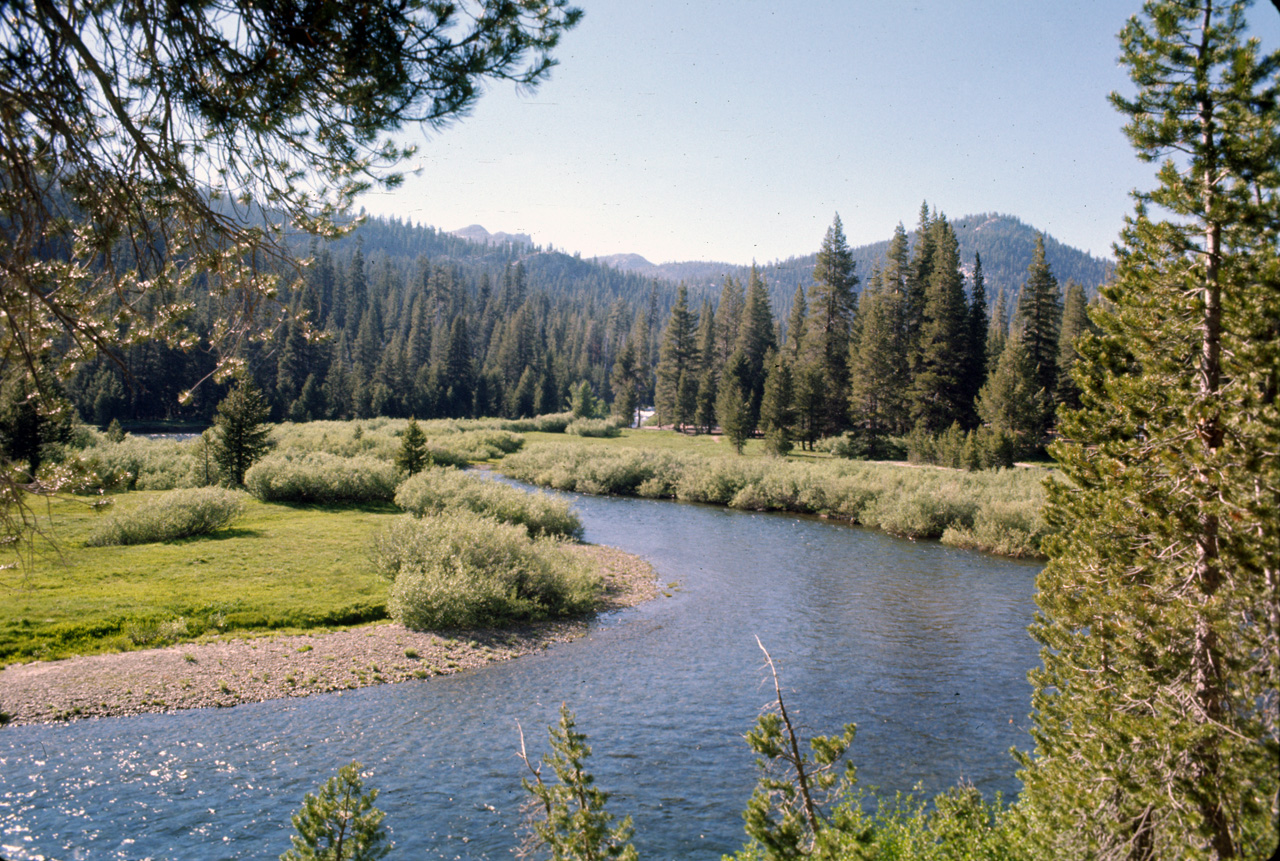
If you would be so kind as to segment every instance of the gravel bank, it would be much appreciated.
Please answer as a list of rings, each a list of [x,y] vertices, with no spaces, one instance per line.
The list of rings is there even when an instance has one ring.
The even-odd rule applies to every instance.
[[[210,707],[228,707],[241,703],[300,696],[447,674],[525,655],[583,635],[591,624],[589,620],[537,623],[508,629],[453,632],[447,636],[413,632],[397,624],[385,623],[339,631],[183,644],[159,649],[12,665],[0,671],[0,711],[7,714],[11,725]],[[655,571],[646,561],[614,548],[582,544],[577,551],[597,560],[606,586],[597,610],[604,612],[634,606],[658,595]]]

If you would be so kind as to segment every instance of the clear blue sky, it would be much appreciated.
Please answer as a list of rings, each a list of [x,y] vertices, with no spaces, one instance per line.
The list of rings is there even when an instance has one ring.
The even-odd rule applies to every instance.
[[[653,261],[713,260],[741,264],[812,253],[838,211],[852,246],[887,238],[900,220],[911,230],[923,200],[952,217],[991,211],[1012,214],[1062,241],[1099,255],[1109,255],[1136,187],[1151,187],[1154,168],[1135,159],[1106,94],[1131,89],[1118,57],[1117,33],[1139,0],[809,0],[802,2],[695,0],[578,0],[587,15],[563,40],[551,78],[531,95],[493,84],[468,117],[423,141],[402,189],[363,197],[367,210],[449,230],[477,223],[495,232],[529,233],[535,242],[588,257],[633,251]],[[1280,45],[1280,16],[1268,1],[1250,10],[1250,24],[1267,49]]]

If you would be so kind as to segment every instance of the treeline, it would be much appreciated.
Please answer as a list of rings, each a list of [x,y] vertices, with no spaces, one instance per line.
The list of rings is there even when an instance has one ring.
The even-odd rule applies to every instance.
[[[376,417],[463,418],[477,416],[520,417],[559,412],[569,407],[573,391],[585,381],[598,398],[613,399],[608,375],[623,343],[656,347],[654,331],[671,300],[665,286],[567,255],[505,246],[494,249],[395,221],[373,221],[360,228],[358,237],[311,250],[312,263],[282,298],[290,313],[268,340],[244,347],[249,374],[271,404],[273,421],[301,421]],[[81,370],[68,384],[68,394],[84,420],[103,427],[111,421],[208,420],[227,389],[205,379],[214,369],[214,358],[198,349],[179,350],[155,342],[128,347],[119,363],[104,359]]]
[[[278,422],[385,417],[454,418],[485,416],[516,418],[565,411],[582,385],[627,422],[639,406],[654,404],[661,423],[699,433],[719,428],[737,444],[760,432],[775,452],[825,439],[839,454],[876,457],[900,453],[904,439],[917,458],[963,466],[994,466],[1036,449],[1050,429],[1056,404],[1073,402],[1071,339],[1086,325],[1084,289],[1069,281],[1064,299],[1039,241],[1017,301],[987,294],[982,258],[962,259],[954,224],[925,208],[913,236],[900,227],[864,280],[837,219],[817,255],[811,285],[797,287],[781,319],[763,270],[724,278],[718,301],[703,300],[695,308],[688,290],[538,247],[477,245],[455,236],[393,220],[371,219],[349,238],[305,249],[312,262],[280,296],[290,315],[268,338],[243,348],[248,370]],[[209,421],[227,389],[208,379],[216,360],[205,351],[152,341],[83,367],[67,384],[68,397],[85,422]],[[218,310],[195,303],[196,328],[212,329]]]
[[[774,319],[763,277],[753,267],[745,291],[737,279],[726,277],[718,304],[704,303],[695,313],[682,286],[664,329],[655,376],[655,404],[659,423],[702,434],[718,427],[737,446],[759,431],[775,454],[836,437],[839,454],[880,458],[895,452],[895,438],[904,441],[915,459],[972,467],[1004,465],[1039,448],[1052,428],[1058,404],[1075,405],[1079,395],[1069,375],[1076,337],[1088,326],[1084,288],[1069,281],[1064,295],[1045,258],[1043,239],[1039,240],[1013,309],[1002,291],[990,308],[980,255],[975,255],[967,278],[954,228],[945,217],[924,208],[913,239],[899,225],[883,257],[862,286],[838,216],[822,242],[810,288],[798,287],[785,323]],[[625,347],[613,372],[620,403],[630,405],[627,384],[641,386]]]

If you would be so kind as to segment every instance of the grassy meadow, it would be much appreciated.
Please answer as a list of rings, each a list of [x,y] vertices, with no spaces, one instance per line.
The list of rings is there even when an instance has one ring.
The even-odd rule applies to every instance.
[[[83,476],[80,494],[33,502],[40,535],[17,564],[0,569],[0,663],[143,648],[209,637],[356,625],[391,618],[420,625],[501,624],[584,612],[595,584],[558,546],[581,535],[581,524],[564,503],[474,478],[447,467],[486,461],[529,483],[565,490],[679,499],[753,510],[778,510],[836,517],[902,535],[1013,556],[1036,556],[1047,529],[1040,517],[1046,469],[973,472],[843,460],[822,452],[798,452],[784,459],[766,455],[759,440],[749,440],[742,457],[720,438],[647,430],[623,430],[617,437],[570,434],[567,416],[534,420],[422,422],[434,463],[433,471],[410,478],[394,471],[404,420],[280,424],[272,429],[273,450],[246,475],[246,489],[219,503],[235,518],[229,523],[204,508],[220,492],[197,489],[208,482],[205,440],[110,439],[86,430],[68,460]],[[456,553],[444,533],[461,531],[480,537],[506,536],[483,553]]]
[[[123,546],[86,547],[84,542],[113,510],[131,511],[166,494],[163,490],[118,494],[109,508],[95,511],[83,497],[37,502],[34,510],[46,540],[36,539],[29,564],[0,573],[0,662],[124,650],[163,645],[209,635],[349,625],[386,618],[386,585],[369,562],[367,549],[376,529],[398,510],[389,504],[351,507],[306,507],[264,503],[249,497],[242,518],[213,534],[171,541]]]

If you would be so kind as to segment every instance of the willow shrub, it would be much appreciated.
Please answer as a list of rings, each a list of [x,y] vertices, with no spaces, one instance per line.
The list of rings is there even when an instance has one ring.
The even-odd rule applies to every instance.
[[[265,502],[330,503],[360,503],[390,501],[394,498],[398,475],[394,464],[367,456],[344,457],[317,451],[306,453],[279,453],[268,456],[250,468],[245,474],[245,487],[255,497]]]
[[[1040,556],[1040,542],[1049,532],[1039,512],[1043,504],[1045,472],[1032,469],[990,470],[975,472],[842,460],[811,462],[784,459],[717,457],[638,449],[590,447],[563,443],[536,445],[504,459],[501,468],[509,476],[535,484],[576,492],[669,498],[762,511],[776,510],[836,517],[912,539],[940,539],[949,544],[1012,556]]]
[[[212,533],[228,525],[245,512],[244,493],[215,487],[173,490],[130,511],[113,513],[89,535],[86,546],[131,545],[173,540]]]
[[[395,503],[406,512],[420,517],[463,508],[503,522],[523,526],[533,538],[544,535],[580,539],[584,530],[581,521],[571,510],[567,501],[553,498],[541,493],[530,493],[509,485],[468,474],[456,469],[436,467],[418,473],[404,481],[396,490]]]
[[[393,619],[414,630],[487,627],[516,622],[570,617],[589,612],[600,590],[600,581],[586,561],[570,551],[564,542],[551,538],[531,538],[523,527],[499,522],[467,510],[419,518],[404,515],[376,536],[371,553],[376,568],[391,580],[387,607]]]
[[[204,442],[200,439],[186,440],[156,439],[127,435],[121,441],[112,441],[107,435],[94,431],[89,434],[88,445],[74,454],[77,470],[85,476],[84,489],[92,491],[165,490],[203,486],[217,482],[218,469],[211,459],[206,463],[202,456]]]
[[[612,419],[579,418],[574,420],[563,429],[566,434],[584,437],[607,438],[621,437],[621,430],[617,423]]]

